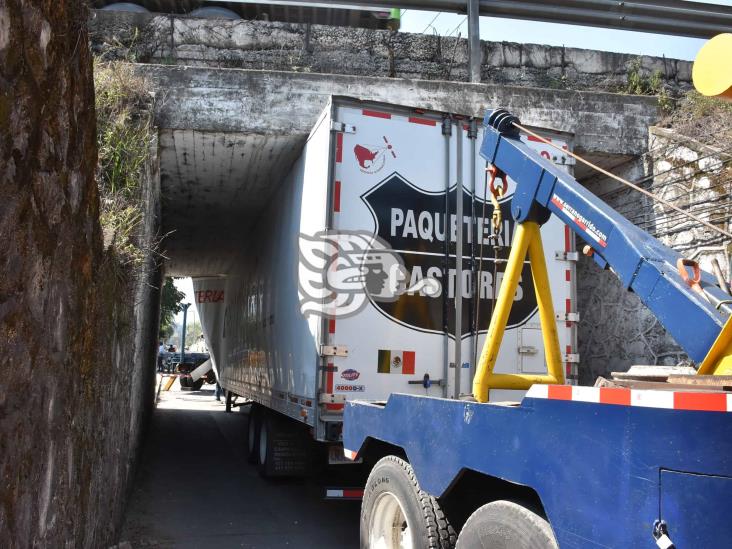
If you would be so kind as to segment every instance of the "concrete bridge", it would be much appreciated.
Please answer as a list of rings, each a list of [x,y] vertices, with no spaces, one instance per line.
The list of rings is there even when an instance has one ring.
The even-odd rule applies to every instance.
[[[681,61],[534,45],[483,42],[484,73],[485,84],[467,84],[467,41],[386,31],[258,21],[225,21],[166,15],[96,12],[91,22],[92,50],[108,58],[137,59],[137,71],[149,79],[156,93],[160,179],[168,274],[192,276],[224,274],[250,225],[300,151],[306,137],[331,94],[480,117],[488,110],[500,106],[514,111],[526,124],[573,133],[576,150],[595,161],[612,166],[647,151],[648,129],[658,118],[657,100],[653,97],[608,93],[603,90],[622,88],[631,70],[661,74],[667,85],[682,89],[689,86],[691,64]],[[587,174],[578,166],[578,179]]]
[[[452,82],[254,70],[148,65],[140,65],[137,70],[153,81],[158,97],[159,154],[164,233],[171,233],[166,241],[167,271],[170,275],[200,276],[226,273],[249,227],[299,153],[312,126],[331,94],[476,116],[500,105],[513,111],[527,124],[574,133],[576,149],[592,160],[612,165],[646,151],[647,129],[657,118],[657,104],[655,98],[599,93]],[[578,177],[586,173],[579,168]]]

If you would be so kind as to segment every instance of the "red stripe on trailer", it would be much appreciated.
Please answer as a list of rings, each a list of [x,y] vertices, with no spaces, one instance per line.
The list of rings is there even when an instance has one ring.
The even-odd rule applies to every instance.
[[[570,298],[565,299],[565,310],[566,314],[570,314],[572,311],[572,303]],[[572,322],[568,321],[565,323],[567,327],[571,327],[571,323]],[[570,353],[569,349],[567,352]]]
[[[337,411],[338,410],[343,410],[344,406],[343,404],[337,403],[326,403],[325,406],[327,410]]]
[[[392,115],[389,113],[387,113],[365,109],[361,111],[363,115],[373,117],[385,119],[391,119]]]
[[[571,250],[571,242],[570,237],[571,235],[569,226],[565,224],[564,229],[565,248],[565,252],[570,252]]]
[[[628,406],[631,402],[631,393],[630,389],[622,388],[599,388],[599,402],[605,404],[623,405]]]
[[[343,490],[343,497],[350,498],[362,498],[364,493],[364,489],[350,489],[348,490]]]
[[[334,364],[329,362],[327,366],[326,377],[326,393],[333,393],[333,374]]]
[[[674,409],[708,411],[714,411],[727,412],[727,395],[723,393],[706,393],[678,392],[674,394]]]
[[[336,329],[336,320],[334,319],[329,319],[328,328],[328,333],[330,334],[334,334]]]
[[[335,159],[336,163],[341,163],[342,161],[343,136],[343,133],[340,132],[336,134],[336,149],[335,154],[336,158]]]
[[[434,120],[425,119],[416,117],[409,117],[409,122],[412,123],[430,126],[436,126],[437,122]]]
[[[556,400],[572,400],[572,386],[566,385],[548,385],[548,398]]]
[[[336,179],[334,188],[334,192],[333,211],[336,212],[340,212],[341,185],[341,181],[337,180]]]
[[[530,135],[528,135],[528,141],[539,142],[543,142],[542,140],[534,136]],[[543,138],[547,141],[551,142],[552,140],[549,138]]]
[[[569,269],[568,268],[565,272],[565,278],[567,282],[570,282],[571,280],[571,270]]]

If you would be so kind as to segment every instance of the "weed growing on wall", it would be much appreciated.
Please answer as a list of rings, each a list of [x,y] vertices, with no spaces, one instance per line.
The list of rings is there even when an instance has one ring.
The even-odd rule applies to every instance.
[[[98,162],[96,176],[100,193],[100,218],[106,247],[112,249],[124,263],[141,264],[146,254],[141,248],[136,237],[143,218],[141,199],[142,180],[145,176],[154,137],[153,122],[153,96],[146,81],[134,73],[132,65],[124,62],[98,62],[94,63],[95,101],[97,120]]]
[[[637,95],[654,95],[658,97],[659,106],[663,114],[668,114],[675,108],[675,102],[664,86],[664,81],[662,72],[657,70],[650,74],[645,74],[642,70],[642,63],[640,58],[635,58],[630,63],[628,67],[626,85],[623,91],[628,94]]]

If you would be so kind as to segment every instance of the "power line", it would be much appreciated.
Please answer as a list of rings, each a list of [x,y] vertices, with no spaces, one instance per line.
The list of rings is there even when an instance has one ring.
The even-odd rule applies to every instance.
[[[425,28],[422,32],[423,35],[433,24],[438,17],[444,13],[439,11]]]
[[[468,17],[466,15],[465,18],[457,25],[453,31],[449,33],[446,37],[450,37],[454,33],[467,21]]]

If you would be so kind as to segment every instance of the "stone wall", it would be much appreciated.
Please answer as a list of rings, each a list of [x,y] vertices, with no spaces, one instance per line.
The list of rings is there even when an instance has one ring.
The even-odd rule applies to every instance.
[[[467,40],[463,39],[389,31],[245,20],[236,21],[201,19],[172,15],[134,14],[122,12],[95,11],[90,22],[92,48],[97,53],[112,58],[122,58],[137,62],[341,74],[435,80],[469,81]],[[680,60],[531,44],[482,41],[482,82],[548,88],[604,91],[621,91],[626,88],[629,72],[636,70],[647,77],[657,71],[670,89],[683,90],[691,87],[691,63]]]
[[[601,271],[591,259],[582,256],[578,268],[578,306],[581,313],[579,336],[581,365],[580,374],[582,384],[592,383],[598,375],[606,375],[612,371],[624,371],[634,364],[650,364],[673,365],[687,359],[686,355],[635,294],[625,291],[611,271]],[[732,229],[732,172],[728,166],[732,156],[670,129],[652,127],[649,131],[649,148],[646,154],[617,168],[614,172],[632,181],[642,181],[641,185],[655,195],[726,230]],[[587,181],[588,188],[631,221],[686,257],[698,261],[702,269],[712,273],[711,260],[717,259],[726,278],[731,278],[727,242],[723,236],[678,213],[664,205],[613,181],[603,178]]]
[[[112,250],[103,247],[99,221],[99,199],[95,180],[96,140],[91,58],[87,45],[85,1],[48,2],[8,0],[0,4],[0,154],[0,239],[5,243],[0,258],[0,504],[0,538],[4,547],[106,547],[115,542],[146,419],[152,407],[158,300],[159,269],[152,255],[134,272],[122,265]],[[149,221],[140,234],[140,241],[151,247],[158,231],[159,195],[154,162],[150,167],[145,202]]]

